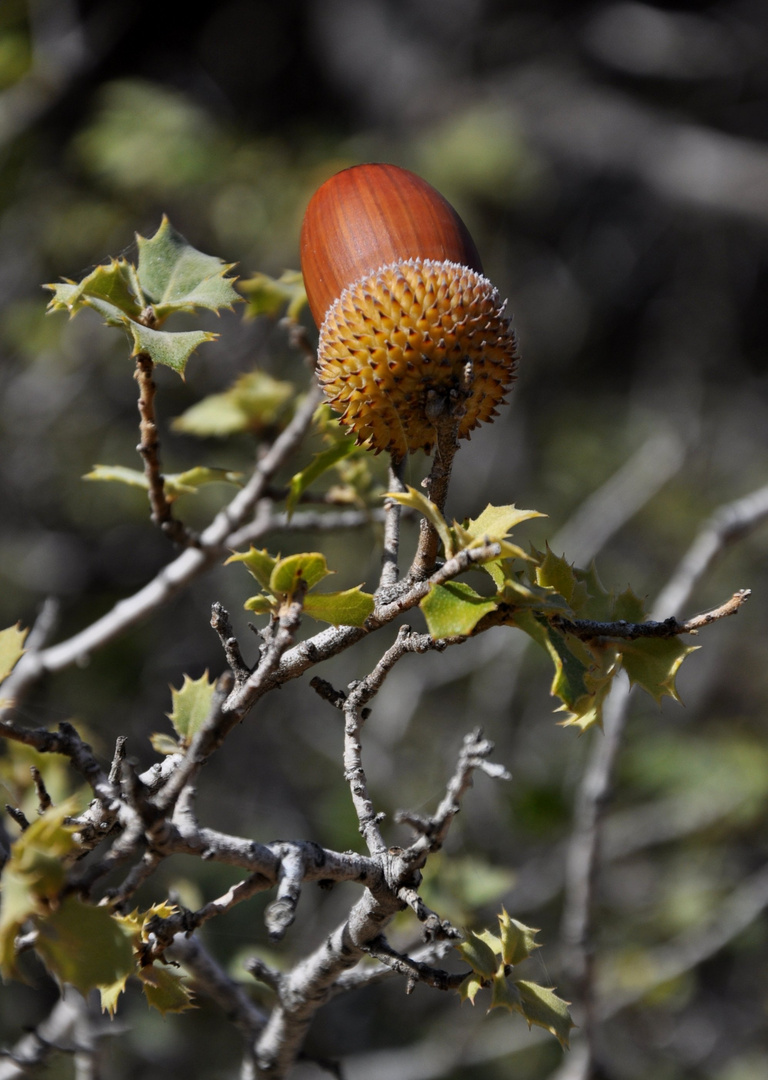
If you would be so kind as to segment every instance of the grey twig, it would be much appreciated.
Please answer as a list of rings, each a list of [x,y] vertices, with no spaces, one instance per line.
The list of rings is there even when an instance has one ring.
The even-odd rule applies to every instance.
[[[623,737],[631,691],[627,683],[614,686],[603,710],[604,737],[596,741],[576,797],[573,829],[566,857],[565,898],[561,928],[567,949],[565,964],[583,1013],[581,1025],[584,1042],[583,1069],[571,1080],[585,1080],[593,1066],[595,1031],[602,1005],[596,1001],[593,971],[594,929],[593,924],[593,899],[599,864],[605,811],[612,791],[614,770]],[[703,527],[652,607],[652,618],[665,611],[677,610],[687,603],[696,584],[728,545],[760,525],[768,516],[768,490],[767,486],[718,509]],[[736,593],[724,607],[726,615],[737,611],[749,593]],[[710,622],[715,610],[688,621],[693,630]]]
[[[399,555],[401,506],[396,500],[387,497],[384,504],[385,517],[381,573],[378,591],[379,595],[383,594],[387,588],[395,584],[399,575],[398,559]],[[406,458],[396,460],[392,458],[389,468],[388,491],[398,493],[405,492],[406,488],[403,477]]]

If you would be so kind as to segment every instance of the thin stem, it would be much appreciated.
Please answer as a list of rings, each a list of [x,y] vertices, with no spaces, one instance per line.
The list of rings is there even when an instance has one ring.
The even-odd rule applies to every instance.
[[[398,560],[400,536],[401,505],[393,499],[386,499],[384,505],[385,516],[382,561],[382,568],[379,585],[379,592],[396,583],[399,575]],[[405,493],[406,488],[403,477],[406,458],[396,459],[392,457],[389,469],[389,492]]]
[[[151,520],[173,541],[185,546],[196,542],[189,530],[173,517],[171,506],[166,496],[159,452],[160,446],[154,405],[156,393],[156,385],[153,378],[154,362],[147,353],[139,353],[136,358],[135,378],[139,387],[138,409],[140,416],[140,440],[137,449],[143,460],[145,477],[148,483],[148,494],[151,510]]]

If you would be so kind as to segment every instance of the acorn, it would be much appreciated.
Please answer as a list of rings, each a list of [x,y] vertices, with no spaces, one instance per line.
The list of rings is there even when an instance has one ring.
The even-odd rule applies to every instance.
[[[419,449],[430,452],[437,438],[435,422],[448,412],[456,419],[458,438],[466,438],[481,421],[491,421],[514,379],[517,360],[516,340],[498,293],[485,276],[476,246],[457,212],[431,185],[410,171],[388,164],[363,164],[341,171],[324,183],[311,198],[301,229],[301,266],[311,312],[319,328],[318,376],[327,398],[348,430],[377,453],[386,449],[396,461]]]

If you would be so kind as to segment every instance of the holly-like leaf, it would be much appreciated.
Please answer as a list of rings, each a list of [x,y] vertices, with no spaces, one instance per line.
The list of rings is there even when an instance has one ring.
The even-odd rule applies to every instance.
[[[530,1026],[534,1025],[541,1026],[553,1034],[564,1048],[569,1047],[569,1032],[575,1025],[568,1011],[568,1003],[556,995],[552,990],[527,981],[516,981],[515,985],[520,994],[522,1014]]]
[[[487,538],[492,541],[505,539],[516,526],[524,521],[539,517],[547,516],[535,511],[519,509],[512,504],[504,506],[495,506],[488,504],[485,509],[477,518],[466,521],[460,525],[454,523],[463,541],[462,547],[468,546],[468,541],[483,541]]]
[[[171,688],[173,709],[171,713],[167,714],[176,732],[185,744],[189,744],[209,714],[216,683],[214,679],[210,681],[207,670],[198,680],[192,680],[188,675],[184,675],[183,686],[178,690]]]
[[[138,973],[146,999],[149,1005],[158,1010],[163,1014],[181,1012],[194,1007],[191,992],[185,984],[181,981],[181,977],[172,972],[167,968],[155,964],[142,968]]]
[[[182,235],[178,233],[165,215],[159,228],[152,238],[137,237],[139,253],[137,275],[143,293],[153,305],[157,319],[161,321],[172,312],[190,312],[197,308],[204,308],[214,311],[229,307],[241,299],[234,288],[233,281],[225,276],[235,265],[225,263],[217,257],[204,254],[190,245]]]
[[[328,622],[334,625],[363,626],[375,608],[375,601],[372,595],[361,591],[361,586],[349,590],[332,593],[311,593],[304,598],[303,609],[305,613],[317,620]]]
[[[474,1005],[476,996],[483,987],[486,980],[471,972],[462,982],[457,989],[462,1002],[468,1000]]]
[[[302,494],[308,489],[311,484],[332,467],[355,452],[355,443],[353,439],[347,438],[337,442],[329,448],[315,455],[311,463],[291,478],[289,485],[289,492],[286,504],[286,510],[290,518]]]
[[[297,321],[307,301],[302,275],[299,271],[286,270],[279,278],[275,279],[264,273],[258,273],[238,283],[238,288],[245,294],[247,302],[246,316],[251,319],[263,315],[276,318],[285,308],[287,317],[293,322]]]
[[[201,307],[217,311],[241,299],[234,290],[232,280],[225,277],[231,266],[214,257],[199,252],[177,233],[165,216],[158,232],[150,240],[137,236],[139,258],[137,268],[122,258],[98,267],[77,283],[71,281],[43,286],[54,292],[48,310],[66,310],[73,316],[84,307],[93,307],[108,325],[120,326],[128,333],[133,345],[132,355],[147,354],[153,361],[170,367],[183,377],[188,357],[202,343],[214,339],[217,335],[202,331],[166,333],[157,328],[172,312],[190,312]]]
[[[534,940],[538,930],[529,927],[510,917],[503,907],[499,919],[501,938],[501,951],[503,963],[514,966],[530,956],[531,952],[539,946]]]
[[[520,993],[516,986],[505,976],[504,971],[500,970],[492,977],[491,986],[492,995],[488,1012],[495,1008],[504,1008],[511,1012],[522,1012],[522,1005]]]
[[[195,494],[200,486],[212,483],[228,483],[241,486],[242,473],[229,471],[222,468],[197,466],[178,474],[165,474],[163,478],[165,498],[170,502],[185,494]],[[110,466],[97,464],[82,478],[91,481],[118,482],[145,490],[149,490],[149,480],[142,471],[122,466]]]
[[[24,652],[24,643],[28,633],[28,629],[19,629],[21,625],[17,624],[0,631],[0,683],[5,680]]]
[[[171,736],[164,733],[159,733],[155,732],[150,737],[150,742],[154,750],[160,755],[169,756],[173,754],[180,753],[183,745]]]
[[[536,569],[536,583],[547,588],[552,588],[570,604],[577,581],[572,567],[565,559],[557,556],[547,547],[546,553]]]
[[[112,1019],[115,1016],[119,999],[125,989],[130,972],[127,974],[117,979],[111,984],[99,986],[101,1011],[107,1013]]]
[[[450,558],[455,554],[457,549],[453,535],[443,515],[437,506],[414,488],[407,486],[406,492],[385,492],[385,497],[390,498],[404,506],[417,510],[434,526],[442,542],[446,558]]]
[[[495,955],[493,950],[482,938],[470,930],[465,940],[454,946],[476,974],[487,980],[491,978],[499,968],[499,960]]]
[[[668,695],[680,701],[675,684],[676,674],[685,657],[697,650],[698,646],[686,646],[676,637],[670,638],[642,638],[631,641],[623,641],[615,643],[621,655],[624,667],[632,683],[637,683],[660,704],[663,697]]]
[[[263,594],[259,594],[247,599],[244,604],[244,609],[252,612],[256,614],[266,614],[275,612],[277,609],[277,602],[274,597]]]
[[[4,978],[19,978],[15,944],[16,938],[26,921],[37,909],[38,901],[31,891],[28,876],[7,863],[0,877],[0,888],[2,899],[0,906],[0,974]]]
[[[277,563],[277,559],[269,555],[265,548],[260,550],[251,546],[248,552],[234,554],[227,559],[224,565],[228,565],[237,562],[242,562],[251,574],[264,589],[268,589],[272,573]]]
[[[305,582],[307,590],[311,589],[320,581],[331,573],[328,569],[325,557],[322,553],[313,552],[294,555],[278,560],[273,569],[270,578],[268,587],[275,596],[293,596],[300,583]]]
[[[130,974],[134,966],[131,939],[118,919],[114,918],[107,908],[87,904],[75,896],[68,896],[49,916],[39,922],[35,948],[52,974],[62,983],[72,983],[84,996],[94,987],[111,985]]]
[[[217,335],[211,332],[201,331],[170,332],[153,329],[138,323],[130,321],[127,327],[132,337],[134,346],[131,355],[147,354],[155,364],[162,364],[171,368],[184,378],[186,365],[191,355],[201,344],[215,339]]]
[[[443,585],[432,586],[426,596],[421,602],[420,607],[425,617],[430,634],[435,639],[460,635],[467,636],[471,634],[480,620],[486,615],[496,610],[497,606],[496,600],[482,596],[463,582],[450,581]]]
[[[111,325],[125,325],[127,320],[139,318],[146,304],[132,266],[124,259],[112,260],[108,263],[98,266],[78,283],[68,281],[42,286],[54,293],[49,305],[49,311],[66,310],[72,318],[85,307],[93,307]]]
[[[281,426],[290,418],[292,405],[296,397],[296,389],[291,382],[276,380],[260,369],[240,376],[228,390],[202,399],[173,421],[171,426],[175,430],[200,437],[223,437],[243,432],[259,435]]]
[[[72,316],[83,306],[97,306],[98,301],[109,305],[129,318],[138,319],[146,303],[135,275],[134,269],[123,257],[98,266],[78,283],[73,290],[61,290],[61,286],[45,286],[54,290],[54,296],[51,304],[52,310],[64,305]],[[106,315],[106,309],[101,308],[101,313]]]

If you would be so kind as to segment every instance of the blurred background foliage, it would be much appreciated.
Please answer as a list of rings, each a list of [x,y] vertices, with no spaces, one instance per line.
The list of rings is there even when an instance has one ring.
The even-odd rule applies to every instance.
[[[138,0],[5,0],[0,7],[0,489],[0,604],[3,624],[32,621],[45,596],[61,600],[60,637],[75,631],[147,581],[170,557],[166,540],[150,527],[142,492],[80,479],[96,462],[137,467],[135,386],[125,344],[86,313],[73,322],[46,316],[42,283],[81,275],[155,230],[164,212],[195,246],[239,265],[242,276],[297,267],[300,220],[312,190],[335,170],[363,160],[393,161],[421,173],[456,205],[474,236],[490,277],[510,300],[524,356],[509,408],[460,451],[448,512],[475,516],[488,501],[535,507],[550,516],[525,526],[525,537],[583,562],[596,553],[605,584],[654,597],[712,510],[766,483],[768,475],[768,145],[768,8],[759,0],[667,4],[604,0],[225,0],[198,13]],[[600,1076],[617,1080],[747,1080],[768,1074],[768,940],[764,915],[673,977],[664,978],[664,959],[719,921],[768,856],[767,532],[763,528],[731,550],[697,591],[691,609],[701,610],[748,586],[755,597],[739,616],[708,631],[678,680],[684,705],[635,700],[610,811],[598,892],[597,972],[606,995],[628,995],[600,1036]],[[450,654],[406,659],[379,698],[366,732],[368,776],[381,809],[434,805],[466,728],[482,723],[515,779],[505,787],[479,779],[429,886],[445,913],[460,920],[478,905],[486,923],[501,899],[513,915],[544,929],[531,977],[569,993],[558,968],[564,851],[584,762],[599,731],[580,738],[555,726],[545,665],[507,630]],[[340,768],[339,719],[301,683],[272,696],[205,771],[200,820],[262,840],[296,836],[343,849],[360,843]],[[334,1001],[312,1028],[309,1053],[345,1059],[345,1078],[541,1079],[562,1068],[560,1051],[511,1020],[394,983]],[[121,733],[143,766],[154,760],[147,736],[168,729],[169,685],[224,665],[208,620],[212,600],[224,602],[247,641],[245,572],[233,566],[201,581],[156,619],[41,688],[25,706],[30,724],[80,721],[104,756]],[[279,325],[236,312],[204,323],[222,337],[192,357],[186,382],[158,371],[165,468],[173,473],[197,464],[246,469],[255,449],[251,437],[200,440],[170,429],[172,418],[256,368],[304,387],[307,373]],[[104,1047],[105,1077],[234,1076],[237,1040],[214,1006],[162,1022],[131,998]],[[375,533],[271,538],[271,551],[325,549],[341,589],[374,577]],[[238,907],[206,932],[209,948],[230,965],[266,942],[260,913],[267,898]],[[31,984],[0,987],[0,1041],[39,1021],[56,992],[40,970],[29,969]],[[305,894],[297,924],[273,960],[300,955],[342,916],[351,892]],[[234,879],[226,868],[184,861],[165,868],[141,898],[149,904],[168,886],[211,899]],[[374,640],[322,672],[339,686],[367,672],[382,644]],[[0,758],[2,802],[23,803],[28,761]],[[228,497],[216,485],[176,504],[193,526]],[[72,1076],[72,1061],[60,1054],[45,1075]],[[410,464],[412,484],[426,471],[420,457]],[[67,782],[49,761],[54,791]]]

